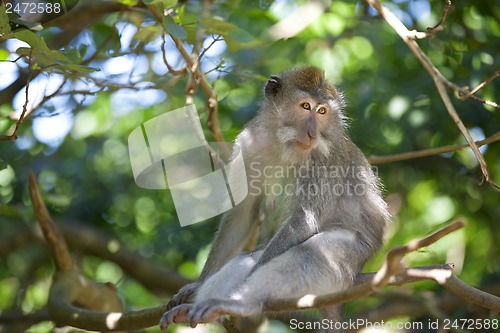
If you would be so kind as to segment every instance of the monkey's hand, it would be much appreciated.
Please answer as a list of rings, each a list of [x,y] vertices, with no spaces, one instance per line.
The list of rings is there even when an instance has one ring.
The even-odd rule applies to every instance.
[[[185,303],[196,293],[201,283],[197,282],[193,282],[193,283],[188,284],[181,288],[178,293],[174,295],[168,303],[167,306],[167,311],[172,309],[177,306]]]

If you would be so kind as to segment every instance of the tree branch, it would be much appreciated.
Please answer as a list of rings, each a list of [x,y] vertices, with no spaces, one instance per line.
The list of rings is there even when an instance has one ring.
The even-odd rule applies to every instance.
[[[81,275],[74,265],[68,250],[66,243],[59,230],[54,223],[41,197],[36,180],[35,174],[32,171],[29,175],[29,189],[31,198],[34,208],[35,215],[51,250],[56,263],[57,271],[54,276],[50,290],[47,304],[50,316],[57,324],[72,324],[74,319],[78,322],[79,315],[74,310],[77,303],[79,308],[86,308],[98,311],[121,311],[121,305],[116,293],[116,289],[112,283],[97,283],[88,279]],[[68,312],[71,314],[67,317]]]
[[[444,9],[440,20],[435,26],[427,28],[428,36],[429,37],[434,37],[436,33],[441,31],[444,30],[444,25],[443,25],[446,19],[446,16],[450,8],[452,3],[451,0],[445,0],[446,4]]]
[[[368,295],[376,291],[383,286],[399,286],[404,284],[427,280],[436,280],[453,293],[473,303],[493,310],[500,309],[500,298],[467,285],[452,275],[452,265],[437,265],[400,269],[400,259],[407,253],[429,245],[463,226],[463,222],[458,221],[431,235],[422,239],[409,242],[406,246],[396,248],[390,251],[382,268],[376,273],[360,274],[354,286],[346,290],[331,294],[318,296],[305,296],[298,299],[284,299],[268,300],[264,305],[264,312],[289,311],[327,306],[342,303]],[[138,311],[116,312],[90,311],[72,304],[80,304],[82,293],[89,293],[79,283],[76,275],[70,274],[57,274],[53,283],[59,287],[52,290],[49,305],[51,313],[57,322],[87,330],[108,331],[114,331],[138,329],[152,326],[157,324],[160,317],[166,310],[166,305],[146,309]],[[76,294],[75,290],[82,290]],[[109,288],[109,284],[103,286]]]
[[[470,134],[457,113],[446,91],[445,84],[448,80],[444,77],[420,48],[413,37],[414,33],[410,32],[398,18],[377,0],[366,0],[368,4],[372,6],[386,21],[390,25],[406,44],[431,76],[450,116],[453,120],[468,143],[477,159],[481,168],[485,180],[493,186],[500,190],[500,187],[492,180],[486,163],[476,144],[474,142]]]
[[[30,49],[30,54],[28,58],[28,76],[26,81],[25,90],[25,103],[24,103],[22,112],[17,121],[14,130],[10,135],[0,136],[0,141],[12,141],[17,139],[18,138],[17,134],[28,112],[27,107],[29,102],[28,95],[30,82],[33,78],[33,74],[31,62],[32,58],[32,51],[34,50]]]
[[[127,275],[134,279],[156,295],[172,294],[191,281],[181,276],[176,272],[164,269],[161,265],[131,250],[120,240],[117,237],[97,229],[87,224],[73,221],[65,223],[61,221],[57,225],[69,246],[71,251],[88,255],[92,255],[116,263],[123,271]],[[26,246],[42,244],[45,240],[39,228],[33,228],[21,227],[13,233],[0,238],[0,258],[4,258]]]
[[[500,71],[498,71],[494,73],[488,78],[480,84],[475,88],[465,94],[461,96],[459,96],[459,99],[463,101],[471,97],[478,91],[483,88],[492,81],[496,78],[500,76]]]
[[[370,164],[385,164],[393,162],[407,160],[424,157],[437,155],[456,151],[464,149],[470,147],[467,143],[462,145],[452,145],[436,148],[427,149],[423,150],[390,155],[380,156],[371,156],[367,158]],[[483,140],[476,141],[477,148],[500,140],[500,132],[498,132]]]
[[[184,46],[182,40],[174,36],[167,31],[166,32],[174,42],[179,52],[187,65],[187,69],[191,72],[195,81],[200,87],[207,98],[208,122],[208,127],[212,135],[219,146],[224,160],[227,160],[230,155],[230,152],[227,146],[226,141],[220,129],[220,125],[218,117],[218,101],[216,92],[207,80],[205,76],[201,71],[195,59],[194,60]],[[156,20],[161,23],[163,19],[162,13],[159,12],[156,7],[152,5],[147,6]]]
[[[65,241],[59,230],[55,225],[44,203],[38,188],[36,177],[34,173],[30,172],[28,180],[30,194],[33,205],[35,216],[52,252],[58,271],[70,271],[74,268],[73,261],[70,255]]]
[[[500,297],[496,296],[473,287],[467,284],[454,275],[452,275],[441,284],[451,292],[469,302],[485,308],[487,308],[500,313]]]

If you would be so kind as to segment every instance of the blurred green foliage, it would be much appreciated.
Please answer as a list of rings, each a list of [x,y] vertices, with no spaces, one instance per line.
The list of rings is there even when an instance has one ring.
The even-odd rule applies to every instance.
[[[24,87],[8,97],[9,87],[17,82],[26,83],[27,61],[5,62],[30,53],[37,57],[33,70],[42,70],[30,84],[30,107],[41,101],[41,96],[52,94],[66,77],[66,83],[55,96],[41,104],[21,127],[18,141],[0,141],[0,236],[8,239],[20,225],[35,225],[27,188],[27,171],[36,171],[44,199],[59,222],[76,220],[113,233],[134,250],[166,267],[174,268],[187,278],[196,278],[203,264],[218,218],[183,228],[179,227],[170,192],[140,189],[134,182],[128,155],[127,138],[131,131],[145,121],[184,105],[187,77],[176,78],[168,72],[162,58],[162,43],[169,64],[178,70],[184,63],[172,41],[162,41],[163,28],[184,41],[186,49],[191,50],[201,26],[204,30],[203,47],[209,47],[215,35],[224,37],[205,52],[201,67],[218,94],[221,129],[228,141],[233,139],[258,108],[263,84],[269,75],[302,63],[314,64],[324,69],[327,75],[346,95],[351,138],[368,155],[383,155],[465,143],[464,139],[449,116],[429,76],[394,31],[362,1],[333,1],[315,21],[291,39],[274,41],[268,34],[269,28],[307,2],[287,0],[265,1],[215,1],[206,15],[201,1],[171,1],[149,0],[143,3],[171,13],[159,26],[144,7],[102,13],[74,32],[67,26],[49,27],[37,33],[26,30],[11,32],[4,11],[0,6],[0,121],[0,133],[7,133],[13,127],[12,110],[20,114],[24,100]],[[396,211],[387,242],[388,248],[434,231],[455,217],[462,216],[468,221],[465,229],[448,236],[432,246],[407,257],[407,265],[426,265],[453,261],[458,265],[457,274],[468,283],[485,287],[500,278],[500,203],[498,191],[481,182],[481,171],[471,151],[463,151],[377,166],[388,200]],[[457,85],[474,87],[498,69],[500,61],[500,3],[496,1],[456,1],[448,13],[444,30],[434,38],[418,41],[422,48],[441,72]],[[44,307],[54,266],[42,245],[31,245],[4,253],[0,265],[0,315],[13,308],[28,313]],[[127,308],[134,309],[162,304],[166,297],[157,297],[126,276],[117,265],[97,257],[79,255],[78,261],[84,273],[95,280],[116,282]],[[436,0],[400,0],[383,2],[411,29],[422,31],[439,21],[445,2]],[[472,100],[461,102],[454,98],[454,104],[461,118],[476,139],[482,139],[500,131],[500,114],[497,109]],[[482,149],[494,180],[500,183],[500,143],[493,143]],[[194,97],[207,139],[212,139],[207,127],[206,97],[199,88]],[[484,100],[498,100],[499,80],[490,83],[477,94]],[[432,282],[403,287],[440,292],[441,288]],[[351,303],[348,314],[357,313],[376,301]],[[45,332],[53,327],[45,322],[32,327],[30,332]],[[367,271],[377,270],[383,251],[366,266]],[[140,6],[140,1],[114,1],[124,6]],[[66,31],[66,45],[53,46]]]

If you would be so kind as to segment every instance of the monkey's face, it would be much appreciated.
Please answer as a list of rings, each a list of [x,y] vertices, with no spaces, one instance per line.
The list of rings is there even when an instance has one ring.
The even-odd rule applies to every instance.
[[[288,157],[295,155],[296,159],[302,160],[303,158],[308,159],[310,154],[314,152],[318,153],[323,156],[327,157],[330,151],[330,147],[328,138],[328,134],[332,129],[331,124],[334,120],[332,107],[328,100],[317,99],[304,92],[297,92],[295,98],[278,110],[279,124],[276,130],[276,136],[279,142],[287,152]]]
[[[274,133],[279,145],[282,147],[283,157],[285,161],[294,163],[307,161],[316,157],[328,157],[334,147],[334,143],[338,141],[338,137],[343,135],[344,129],[342,110],[342,98],[335,88],[326,81],[322,71],[314,67],[303,67],[283,73],[279,76],[271,76],[265,87],[265,95],[268,102],[263,113],[264,121],[268,124],[268,128]]]

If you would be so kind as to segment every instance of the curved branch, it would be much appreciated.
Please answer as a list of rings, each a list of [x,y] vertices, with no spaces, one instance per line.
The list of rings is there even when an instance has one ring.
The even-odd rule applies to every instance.
[[[71,247],[83,253],[94,255],[107,260],[114,262],[128,275],[140,283],[145,287],[154,293],[160,294],[173,293],[189,282],[189,280],[181,276],[176,272],[166,270],[161,265],[150,260],[131,250],[122,242],[114,236],[102,232],[81,223],[72,222],[60,224],[60,228]]]
[[[473,89],[462,96],[459,97],[460,100],[465,100],[473,96],[476,92],[485,87],[485,86],[496,78],[500,76],[500,71],[498,71],[494,73],[488,78]]]
[[[145,328],[157,325],[162,315],[167,309],[166,305],[159,306],[136,311],[116,312],[90,311],[73,305],[72,299],[65,296],[61,296],[58,301],[51,301],[49,306],[58,310],[51,311],[51,316],[59,322],[82,329],[94,331],[114,331],[131,330]],[[343,303],[349,300],[373,293],[371,280],[359,285],[337,293],[319,296],[314,303],[309,305],[305,304],[303,298],[297,299],[279,299],[267,301],[264,305],[264,312],[275,312],[290,311],[323,306],[338,303]],[[388,283],[389,286],[394,285],[398,286],[419,281],[429,280],[429,277],[423,277],[417,278],[400,275]],[[452,270],[448,265],[442,265],[443,269],[448,270]],[[412,269],[427,270],[426,266]],[[367,281],[366,277],[360,277],[361,281]],[[430,269],[436,269],[436,266],[430,266]],[[368,274],[368,276],[374,277],[374,274]]]
[[[66,243],[59,230],[55,225],[44,203],[38,188],[36,177],[34,173],[30,172],[28,180],[31,199],[35,216],[41,228],[51,250],[58,270],[61,271],[69,271],[74,268],[73,261],[71,257]]]
[[[97,283],[88,279],[81,275],[74,265],[65,241],[61,233],[54,223],[43,201],[37,185],[35,173],[30,172],[29,177],[29,189],[36,217],[51,250],[56,263],[57,271],[54,276],[49,294],[48,305],[48,309],[51,319],[58,324],[71,324],[71,320],[77,320],[78,316],[74,310],[76,308],[75,304],[82,308],[86,308],[98,311],[121,311],[121,304],[116,292],[114,285],[110,283]],[[70,316],[66,316],[69,310]]]
[[[134,279],[153,293],[160,295],[169,294],[173,294],[183,286],[191,281],[181,276],[176,272],[165,269],[159,264],[131,250],[121,241],[117,237],[97,229],[87,224],[72,221],[67,223],[58,223],[57,225],[68,244],[70,249],[79,253],[91,255],[116,263],[123,271],[127,275]],[[24,247],[36,244],[41,244],[45,240],[39,228],[34,228],[22,227],[10,235],[6,235],[0,238],[0,258],[4,258]]]
[[[463,221],[457,221],[438,231],[422,239],[411,241],[407,245],[393,249],[388,254],[385,263],[378,273],[361,274],[353,287],[343,291],[321,296],[308,295],[298,298],[268,300],[264,305],[263,310],[267,312],[288,311],[321,307],[342,303],[371,294],[383,286],[400,285],[426,280],[434,280],[440,283],[453,293],[475,304],[495,310],[500,308],[500,298],[469,286],[453,276],[452,271],[453,266],[449,264],[403,269],[394,269],[395,263],[399,263],[403,255],[429,245],[463,226]],[[50,303],[58,309],[57,315],[60,322],[88,330],[109,330],[107,331],[137,329],[156,325],[160,317],[166,310],[166,305],[160,306],[139,311],[119,312],[99,312],[82,309],[72,305],[71,299],[67,297],[60,297],[62,301]]]
[[[482,307],[490,309],[497,312],[500,312],[500,297],[496,296],[473,287],[467,284],[454,275],[451,275],[442,285],[451,292],[456,295],[472,303]]]

